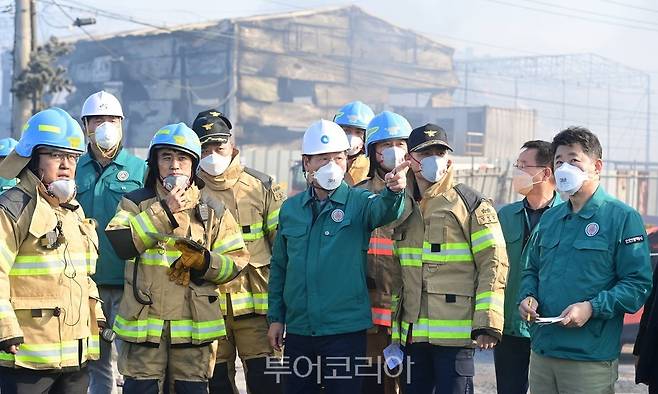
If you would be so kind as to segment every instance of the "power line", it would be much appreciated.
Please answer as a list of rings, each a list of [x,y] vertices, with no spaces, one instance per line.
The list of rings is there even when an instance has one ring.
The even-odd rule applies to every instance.
[[[157,82],[163,82],[178,89],[189,91],[197,98],[199,98],[197,94],[194,92],[194,88],[174,82],[171,80],[161,80],[151,76],[140,73],[135,70],[140,78]],[[125,63],[125,59],[119,55],[101,41],[97,39],[82,26],[78,26],[89,38],[103,49],[115,60]],[[71,15],[67,13],[57,1],[52,0],[52,3],[58,7],[66,17],[67,17],[72,21],[76,20]],[[222,81],[217,81],[211,84],[204,84],[202,88],[206,88],[223,83],[227,80],[220,80]]]
[[[622,16],[614,15],[578,8],[565,6],[549,3],[544,1],[536,0],[524,0],[527,2],[534,3],[539,5],[581,13],[607,18],[614,20],[626,21],[626,22],[647,24],[653,26],[658,26],[655,22],[648,21],[631,18],[627,18]]]
[[[511,3],[501,0],[483,0],[493,3],[501,4],[507,6],[522,9],[548,14],[567,17],[575,19],[603,24],[618,26],[637,30],[641,30],[654,32],[658,32],[658,29],[654,29],[647,27],[637,26],[611,21],[602,20],[584,16],[571,14],[563,12],[531,7],[524,5],[519,4]]]
[[[581,108],[590,110],[609,111],[618,113],[635,114],[636,112],[628,110],[603,107],[574,103],[524,96],[515,95],[507,93],[459,87],[450,84],[442,83],[431,83],[428,88],[435,87],[433,88],[461,90],[487,95],[516,99],[572,108]],[[409,82],[427,84],[427,81],[420,79],[397,74],[393,74],[380,71],[374,71],[370,68],[366,67],[362,67],[353,63],[352,68],[368,73],[374,77],[379,76],[386,77]],[[325,66],[336,69],[342,69],[340,65],[323,55],[315,54],[315,57],[304,54],[295,55],[293,54],[282,54],[274,52],[269,52],[278,55],[324,62]],[[115,52],[95,38],[87,31],[81,27],[83,31],[95,42],[105,49],[108,53],[124,62]],[[172,84],[172,86],[177,86],[182,89],[192,89],[178,84]],[[61,9],[63,8],[59,3],[54,0],[49,0]],[[157,81],[157,79],[149,76],[142,76],[146,79]],[[237,37],[231,34],[223,34],[234,39]],[[62,10],[65,15],[73,20],[69,14]],[[167,28],[164,29],[171,31],[177,31]],[[269,51],[261,51],[266,53]],[[207,87],[207,84],[202,87]]]
[[[617,1],[611,0],[601,0],[601,1],[613,4],[631,9],[635,9],[638,10],[651,12],[656,13],[658,13],[658,9],[644,7],[632,5]]]

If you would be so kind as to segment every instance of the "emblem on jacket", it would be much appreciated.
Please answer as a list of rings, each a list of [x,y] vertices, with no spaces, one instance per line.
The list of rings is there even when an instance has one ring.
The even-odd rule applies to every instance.
[[[127,171],[123,170],[117,173],[117,176],[116,176],[119,181],[124,181],[128,179],[129,178],[129,174]]]
[[[585,232],[587,236],[592,237],[596,235],[599,231],[600,228],[598,223],[594,222],[592,222],[587,225],[585,229]]]
[[[343,221],[344,217],[344,211],[340,209],[334,209],[331,214],[331,218],[334,222],[339,223]]]

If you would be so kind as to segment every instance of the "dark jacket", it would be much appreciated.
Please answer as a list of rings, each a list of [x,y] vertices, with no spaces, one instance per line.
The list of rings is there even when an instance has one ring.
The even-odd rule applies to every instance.
[[[640,357],[636,369],[636,383],[643,383],[653,385],[658,385],[658,304],[656,301],[658,281],[658,270],[654,270],[653,281],[653,289],[645,305],[636,342],[634,347],[633,354]]]

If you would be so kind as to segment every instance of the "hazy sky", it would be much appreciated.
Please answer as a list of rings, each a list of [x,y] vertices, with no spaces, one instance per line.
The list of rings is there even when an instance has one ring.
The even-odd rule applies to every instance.
[[[56,4],[62,5],[70,17],[93,16],[93,13],[72,9],[68,7],[96,8],[159,25],[174,26],[179,24],[266,13],[291,11],[309,8],[354,4],[373,14],[400,26],[416,30],[456,48],[459,54],[471,47],[475,55],[523,55],[592,52],[642,70],[654,72],[658,79],[658,56],[654,52],[658,38],[658,0],[581,0],[577,2],[562,0],[369,0],[346,2],[326,0],[313,0],[300,2],[251,0],[231,1],[185,0],[114,0],[110,2],[95,0],[37,0],[40,12],[39,37],[44,38],[51,34],[65,36],[82,34],[79,29],[66,27],[71,21]],[[97,15],[98,24],[87,29],[93,34],[142,28],[143,26]],[[5,13],[0,22],[3,32],[11,32],[10,16]],[[11,45],[11,36],[4,34],[4,45]],[[4,1],[1,6],[14,2]]]
[[[658,124],[658,70],[658,0],[502,0],[365,0],[357,1],[325,0],[310,0],[301,2],[271,0],[212,1],[206,0],[36,0],[38,5],[38,37],[43,42],[49,35],[87,37],[80,29],[71,26],[71,20],[77,17],[96,16],[97,24],[85,28],[93,36],[115,32],[148,28],[143,23],[167,27],[227,18],[355,4],[366,11],[401,27],[412,29],[456,49],[456,56],[522,56],[547,54],[594,53],[631,67],[651,73],[653,79],[652,146],[658,147],[658,139],[655,131]],[[646,103],[642,97],[632,97],[633,111],[638,112],[633,116],[623,112],[613,114],[612,127],[633,132],[634,139],[628,141],[627,151],[634,151],[643,147]],[[13,42],[13,28],[12,13],[6,10],[14,1],[0,1],[0,46],[10,47]],[[591,114],[577,113],[570,122],[590,124],[598,130],[605,121],[605,115],[595,111]],[[557,116],[542,109],[540,116]],[[113,18],[103,15],[108,12],[117,16]],[[521,104],[532,107],[536,102]],[[572,94],[567,101],[576,100]],[[143,24],[131,22],[131,18]],[[593,97],[594,102],[602,97]]]

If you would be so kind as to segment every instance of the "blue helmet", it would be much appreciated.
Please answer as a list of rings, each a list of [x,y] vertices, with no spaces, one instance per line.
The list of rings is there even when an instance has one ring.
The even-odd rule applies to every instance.
[[[18,143],[15,139],[11,138],[3,138],[5,139],[0,139],[0,157],[5,157],[9,155],[10,153]]]
[[[370,107],[360,101],[353,101],[341,107],[334,117],[333,121],[339,125],[344,126],[351,126],[365,130],[368,124],[374,116],[374,113]]]
[[[199,162],[201,154],[201,145],[197,134],[185,124],[181,122],[181,123],[166,125],[156,132],[149,145],[149,158],[152,158],[155,153],[155,149],[160,148],[169,147],[177,150],[181,150],[192,155],[196,165]]]
[[[54,107],[41,111],[32,116],[23,127],[23,133],[18,143],[15,148],[16,153],[23,158],[31,157],[35,149],[41,146],[45,146],[70,151],[81,154],[85,152],[86,145],[85,144],[84,135],[80,126],[66,111],[56,107]]]
[[[370,146],[375,144],[375,143],[393,139],[408,139],[411,132],[412,128],[408,121],[402,116],[396,113],[388,111],[383,111],[372,119],[368,125],[366,131],[366,155],[369,155]]]

